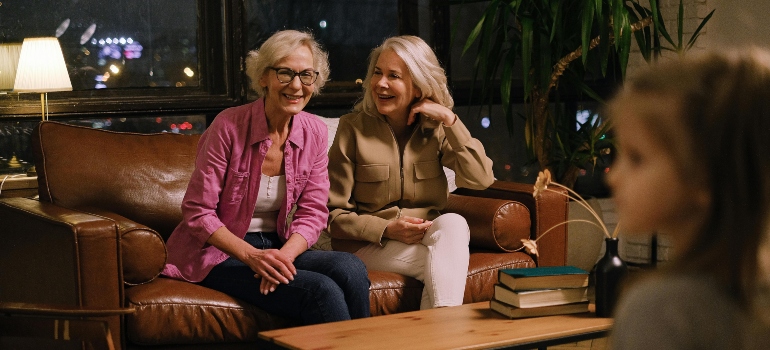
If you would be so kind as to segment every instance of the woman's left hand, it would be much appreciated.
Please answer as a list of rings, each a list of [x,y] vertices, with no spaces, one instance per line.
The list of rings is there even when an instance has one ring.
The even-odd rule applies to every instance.
[[[266,278],[262,278],[260,284],[260,291],[263,295],[267,295],[269,293],[274,291],[278,284],[273,283],[271,282],[267,279]]]
[[[304,237],[297,233],[293,233],[284,245],[277,252],[285,256],[293,262],[296,258],[298,256],[308,249],[307,242]],[[260,292],[265,295],[276,290],[275,289],[279,285],[264,278],[262,278],[260,285]],[[296,268],[294,273],[296,276]]]
[[[407,122],[407,126],[415,122],[417,113],[419,113],[426,117],[426,118],[440,122],[445,126],[451,126],[455,123],[457,116],[448,108],[429,99],[424,99],[412,105]]]

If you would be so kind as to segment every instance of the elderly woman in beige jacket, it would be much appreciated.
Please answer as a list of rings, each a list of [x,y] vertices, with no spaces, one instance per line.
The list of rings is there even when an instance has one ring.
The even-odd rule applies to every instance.
[[[413,277],[424,283],[420,309],[458,305],[462,304],[467,274],[469,231],[466,219],[456,214],[441,214],[447,202],[448,184],[442,165],[455,171],[457,186],[475,189],[487,188],[493,181],[492,162],[486,155],[482,144],[470,135],[468,130],[452,110],[453,100],[447,88],[445,73],[432,50],[422,39],[412,36],[391,37],[372,52],[364,85],[364,97],[351,113],[341,117],[338,130],[329,154],[330,194],[329,198],[330,216],[327,230],[332,239],[332,249],[353,252],[364,261],[368,269],[394,272]]]

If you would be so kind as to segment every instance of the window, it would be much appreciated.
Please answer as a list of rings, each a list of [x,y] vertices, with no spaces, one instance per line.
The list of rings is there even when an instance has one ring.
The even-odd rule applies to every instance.
[[[325,104],[352,105],[361,89],[355,84],[355,80],[365,78],[369,52],[386,38],[399,33],[399,0],[360,0],[356,1],[342,0],[317,1],[311,0],[280,1],[260,0],[246,1],[244,11],[246,20],[244,35],[246,51],[257,49],[274,32],[283,29],[293,29],[311,32],[329,54],[331,75],[323,94],[310,101],[311,105]],[[252,90],[247,99],[252,100],[256,98]]]
[[[63,1],[41,0],[11,0],[0,2],[0,44],[21,43],[25,37],[58,36],[74,91],[49,93],[49,103],[52,119],[74,115],[107,113],[112,114],[143,114],[149,111],[217,112],[223,108],[238,104],[241,97],[236,93],[239,82],[238,66],[232,49],[241,41],[239,36],[230,34],[229,27],[235,25],[234,1],[170,0],[102,1],[98,0]],[[40,109],[39,97],[34,94],[7,93],[0,96],[0,119],[37,116]]]
[[[21,42],[25,37],[52,36],[58,37],[68,68],[74,91],[101,89],[105,88],[198,86],[197,33],[196,0],[162,0],[126,2],[122,7],[120,2],[90,1],[69,2],[55,1],[28,0],[24,1],[5,1],[0,8],[0,20],[4,42]],[[38,11],[45,7],[48,11]],[[175,16],[167,16],[172,11]]]

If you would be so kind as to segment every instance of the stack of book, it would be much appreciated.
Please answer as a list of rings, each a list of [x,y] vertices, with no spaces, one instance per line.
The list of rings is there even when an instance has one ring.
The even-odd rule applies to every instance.
[[[579,268],[571,266],[558,266],[554,267],[544,267],[513,269],[500,269],[498,278],[499,283],[495,285],[494,299],[490,301],[490,308],[510,318],[519,318],[588,312],[588,272]]]

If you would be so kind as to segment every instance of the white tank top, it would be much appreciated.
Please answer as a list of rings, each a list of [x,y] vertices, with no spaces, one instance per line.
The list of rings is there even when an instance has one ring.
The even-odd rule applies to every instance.
[[[285,175],[269,176],[261,174],[260,186],[256,206],[249,227],[248,232],[277,232],[277,217],[281,206],[286,196],[286,184]]]

